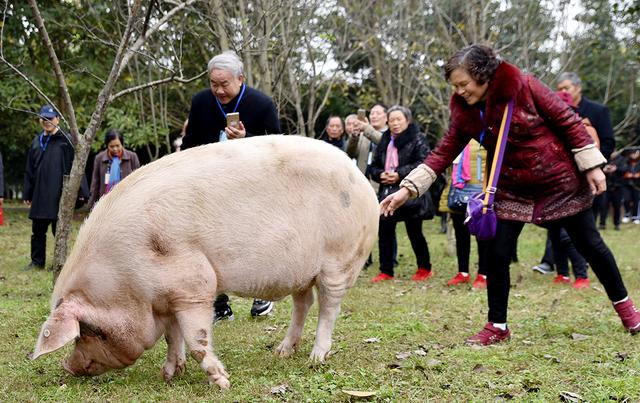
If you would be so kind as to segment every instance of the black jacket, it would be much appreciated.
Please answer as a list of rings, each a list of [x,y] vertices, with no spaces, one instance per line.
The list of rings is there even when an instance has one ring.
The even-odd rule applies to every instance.
[[[63,176],[70,173],[74,157],[74,147],[60,131],[50,136],[43,136],[41,145],[41,135],[35,136],[27,155],[24,179],[23,199],[32,202],[29,215],[29,219],[40,219],[57,220],[59,205],[63,184]]]
[[[583,96],[582,97],[577,109],[577,113],[582,117],[588,118],[597,132],[600,142],[600,150],[608,162],[615,147],[615,140],[608,107],[604,105],[595,102]]]
[[[425,136],[419,132],[418,127],[412,123],[405,132],[398,136],[395,141],[396,148],[398,149],[398,167],[396,171],[399,175],[400,181],[406,177],[412,170],[422,163],[431,150],[426,142]],[[376,148],[370,171],[372,180],[380,183],[380,176],[385,170],[385,165],[387,149],[391,139],[391,134],[389,129],[383,133],[380,143]],[[381,185],[379,189],[379,195],[383,194],[389,186]],[[399,183],[391,186],[397,188]]]
[[[392,185],[380,185],[378,192],[379,201],[380,200],[399,189],[399,183],[415,168],[423,162],[430,151],[425,135],[421,133],[415,124],[410,124],[406,131],[397,137],[395,141],[396,148],[398,149],[398,167],[396,170],[400,177],[398,182]],[[403,221],[407,219],[429,219],[433,217],[435,209],[429,192],[425,192],[420,198],[409,201],[394,214],[395,219],[399,221]],[[380,183],[380,175],[384,172],[387,150],[391,137],[390,130],[386,130],[383,134],[380,142],[376,148],[373,160],[370,169],[371,179]]]
[[[192,99],[191,107],[187,129],[180,149],[185,149],[205,144],[218,142],[220,132],[227,126],[226,119],[220,110],[211,89],[205,89],[196,94]],[[281,133],[280,125],[277,111],[272,99],[256,89],[247,86],[244,94],[236,110],[247,132],[247,137],[260,135]],[[239,95],[222,107],[227,114],[233,111]]]

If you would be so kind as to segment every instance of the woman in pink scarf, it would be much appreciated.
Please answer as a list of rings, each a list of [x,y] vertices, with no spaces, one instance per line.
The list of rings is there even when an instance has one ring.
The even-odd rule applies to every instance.
[[[378,195],[380,200],[397,190],[400,182],[409,172],[420,164],[429,152],[425,137],[412,121],[411,111],[407,108],[400,106],[393,106],[387,111],[389,129],[383,133],[380,143],[376,149],[370,172],[372,179],[380,184]],[[422,221],[427,214],[422,203],[415,203],[406,207],[394,216],[380,218],[379,234],[380,274],[373,278],[372,283],[394,279],[393,250],[396,225],[399,221],[404,221],[409,239],[416,257],[417,273],[412,277],[412,281],[424,281],[430,278],[432,274],[430,257],[427,242],[422,231]]]

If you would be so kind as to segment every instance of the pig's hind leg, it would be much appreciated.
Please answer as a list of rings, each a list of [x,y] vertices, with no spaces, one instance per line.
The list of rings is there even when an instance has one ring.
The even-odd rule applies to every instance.
[[[213,318],[213,306],[209,303],[193,305],[188,310],[182,310],[176,313],[176,317],[185,341],[190,351],[191,356],[198,362],[200,366],[207,375],[210,384],[216,383],[221,389],[228,389],[230,386],[229,377],[222,364],[213,352],[212,345],[211,325]]]
[[[161,374],[165,381],[169,382],[174,376],[179,376],[184,372],[186,359],[185,350],[184,339],[177,322],[174,318],[167,327],[165,337],[168,347],[167,358],[162,368]]]
[[[301,339],[306,317],[309,310],[313,303],[313,290],[311,286],[306,290],[292,295],[293,303],[292,320],[285,338],[276,349],[275,352],[279,357],[289,357],[294,353]]]
[[[319,309],[318,321],[314,346],[310,355],[310,360],[314,362],[324,362],[330,351],[332,340],[332,335],[334,328],[336,319],[340,311],[340,305],[343,298],[346,293],[347,289],[343,281],[336,281],[336,279],[329,281],[325,280],[317,281],[317,289]]]

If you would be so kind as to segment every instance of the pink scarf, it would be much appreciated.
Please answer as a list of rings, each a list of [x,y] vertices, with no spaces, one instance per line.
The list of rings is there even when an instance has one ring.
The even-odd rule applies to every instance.
[[[391,134],[391,139],[387,148],[385,164],[385,172],[394,172],[397,170],[399,163],[398,151],[394,143],[397,136]]]
[[[453,165],[452,179],[452,183],[454,187],[460,189],[464,188],[465,184],[471,179],[470,164],[470,145],[467,145],[463,151],[460,155],[459,162]],[[458,164],[462,164],[462,172],[461,177],[458,177]]]

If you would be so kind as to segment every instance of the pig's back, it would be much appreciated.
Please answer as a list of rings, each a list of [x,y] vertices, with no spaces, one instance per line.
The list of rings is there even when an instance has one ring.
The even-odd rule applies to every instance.
[[[329,262],[343,263],[372,245],[377,233],[378,205],[374,191],[353,162],[340,150],[323,142],[296,136],[263,136],[198,147],[167,156],[134,172],[98,202],[80,232],[70,260],[89,256],[111,262],[109,269],[119,272],[123,278],[151,278],[164,261],[187,261],[192,254],[203,253],[216,272],[219,289],[252,296],[269,288],[274,298],[289,294],[291,286],[302,287]],[[74,265],[74,269],[91,266],[99,271],[96,265]]]

